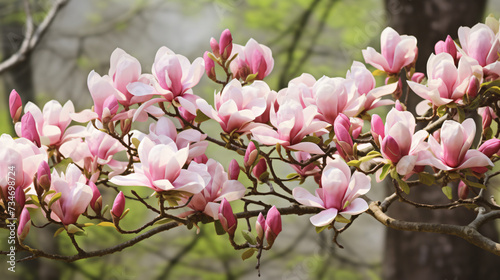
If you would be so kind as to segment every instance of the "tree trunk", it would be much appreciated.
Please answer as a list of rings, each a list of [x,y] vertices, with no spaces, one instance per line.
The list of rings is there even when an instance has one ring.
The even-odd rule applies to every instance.
[[[457,237],[430,233],[402,232],[389,229],[386,236],[386,248],[383,269],[383,279],[500,279],[500,272],[498,268],[500,258],[476,247]],[[415,35],[418,41],[419,57],[416,67],[418,72],[425,72],[428,57],[434,50],[434,45],[437,41],[446,39],[447,34],[457,40],[457,31],[460,26],[471,26],[482,21],[486,0],[471,1],[467,0],[425,0],[419,1],[385,0],[389,25],[402,34]],[[419,209],[404,203],[395,202],[388,213],[397,219],[413,221],[446,223],[465,225],[475,218],[475,212],[461,208],[453,210],[435,210]],[[432,204],[442,204],[448,201],[438,186],[430,186],[418,186],[408,197],[414,201]],[[498,234],[491,222],[483,227],[482,232],[494,240],[498,239]],[[417,95],[413,94],[409,98],[408,109],[413,110],[420,99]]]

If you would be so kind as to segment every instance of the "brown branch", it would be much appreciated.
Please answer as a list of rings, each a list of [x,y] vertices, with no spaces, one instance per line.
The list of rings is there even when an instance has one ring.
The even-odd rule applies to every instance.
[[[492,211],[486,214],[480,213],[474,221],[468,225],[464,226],[445,224],[429,223],[413,222],[398,220],[388,216],[383,211],[379,202],[370,202],[367,213],[374,217],[377,221],[390,228],[405,231],[429,232],[452,235],[459,237],[478,247],[494,254],[500,256],[500,244],[493,241],[480,233],[477,228],[488,220],[495,218],[500,218],[500,211]]]
[[[0,74],[1,74],[9,69],[25,60],[30,52],[36,47],[50,26],[54,19],[57,14],[61,9],[69,0],[57,0],[52,7],[40,25],[34,30],[33,21],[28,2],[29,1],[25,1],[26,23],[26,31],[24,35],[24,39],[18,51],[12,55],[7,59],[0,64]]]

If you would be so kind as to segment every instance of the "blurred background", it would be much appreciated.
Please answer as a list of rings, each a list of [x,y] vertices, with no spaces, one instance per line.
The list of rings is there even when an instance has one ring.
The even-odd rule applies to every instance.
[[[12,67],[0,70],[0,133],[13,133],[8,107],[8,95],[14,87],[20,94],[24,103],[31,101],[42,107],[47,100],[55,99],[63,103],[71,99],[77,111],[90,107],[92,102],[86,83],[87,74],[93,70],[104,76],[108,72],[110,55],[117,46],[140,60],[144,73],[149,73],[157,49],[163,45],[193,61],[209,49],[210,36],[218,39],[222,30],[230,28],[234,42],[243,45],[251,38],[272,48],[275,63],[274,71],[266,80],[272,89],[277,90],[287,86],[289,80],[305,72],[310,73],[318,80],[321,76],[344,77],[354,60],[363,61],[361,51],[369,45],[380,51],[379,41],[381,30],[390,25],[400,33],[415,35],[419,42],[419,62],[416,70],[424,72],[427,59],[436,41],[445,39],[448,34],[456,40],[458,27],[483,22],[486,15],[500,16],[500,1],[378,0],[300,0],[278,1],[256,0],[199,0],[195,1],[125,0],[69,0],[57,13],[39,42],[23,60]],[[498,270],[499,258],[475,248],[462,240],[439,235],[402,233],[387,231],[369,216],[363,214],[349,230],[340,236],[341,249],[332,243],[332,230],[317,234],[307,217],[285,217],[283,229],[272,250],[264,253],[261,264],[261,279],[499,279]],[[159,234],[133,247],[112,255],[67,263],[42,259],[18,264],[16,274],[8,273],[5,262],[0,261],[0,270],[9,279],[257,279],[255,257],[242,262],[240,252],[235,252],[229,244],[226,236],[216,236],[211,225],[201,226],[200,234],[180,228]],[[24,38],[26,18],[22,1],[0,0],[0,61],[5,61],[19,49]],[[54,227],[43,230],[33,228],[27,243],[54,253],[75,254],[69,239],[63,235],[53,238]],[[130,238],[121,236],[109,228],[92,227],[88,231],[88,237],[80,238],[84,248],[95,249],[113,245]],[[397,208],[394,214],[404,219],[463,223],[460,219],[467,221],[467,215],[453,213],[438,214]],[[35,25],[40,25],[56,1],[37,0],[29,1]],[[126,206],[135,210],[127,216],[126,226],[133,228],[149,217],[143,207],[131,203]],[[194,92],[211,102],[215,86],[204,76]],[[383,198],[385,188],[374,184],[369,195],[373,200]],[[111,192],[104,195],[104,203],[111,204],[115,193]],[[444,196],[439,193],[427,195],[426,200]],[[231,158],[214,157],[226,165]],[[0,240],[6,240],[6,232],[0,231]],[[495,228],[487,229],[498,240]],[[0,249],[4,250],[8,242],[0,242]],[[290,171],[284,168],[283,175]]]

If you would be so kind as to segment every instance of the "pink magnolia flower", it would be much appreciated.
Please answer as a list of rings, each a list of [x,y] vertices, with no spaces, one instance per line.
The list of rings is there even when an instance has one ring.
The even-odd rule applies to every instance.
[[[460,103],[470,84],[470,80],[478,78],[482,81],[482,68],[474,60],[467,57],[462,57],[459,62],[457,68],[451,55],[447,53],[440,53],[436,55],[431,54],[428,61],[427,66],[428,81],[427,86],[408,80],[408,84],[413,91],[421,97],[429,101],[435,106],[440,106],[453,102]]]
[[[302,168],[300,165],[294,164],[290,165],[301,177],[305,177],[316,174],[317,173],[321,171],[319,167],[315,164],[311,163]],[[308,153],[300,151],[292,153],[294,156],[296,161],[300,162],[304,162],[308,161],[311,157],[312,156]]]
[[[394,104],[394,101],[387,99],[380,99],[384,96],[392,94],[397,89],[397,83],[394,83],[379,87],[376,87],[376,83],[372,73],[367,69],[365,65],[358,61],[354,61],[352,65],[350,70],[347,72],[346,79],[348,83],[348,87],[354,87],[354,90],[358,93],[359,97],[364,99],[361,105],[363,111],[367,111],[375,108],[381,106]]]
[[[39,148],[32,142],[24,138],[18,138],[14,140],[9,134],[2,134],[0,137],[0,158],[2,159],[0,162],[0,188],[4,198],[7,198],[8,191],[9,182],[14,182],[14,187],[25,189],[32,185],[33,178],[41,162],[47,161],[47,154],[43,148]]]
[[[331,224],[338,214],[342,214],[355,215],[363,212],[368,209],[368,204],[359,196],[367,193],[370,189],[371,185],[371,181],[369,177],[360,172],[355,171],[351,177],[351,172],[347,164],[342,159],[336,158],[327,164],[323,171],[321,179],[322,186],[316,190],[316,197],[303,188],[297,187],[293,189],[293,196],[300,204],[323,209],[320,213],[315,215],[310,218],[311,223],[317,227],[322,227]]]
[[[123,176],[114,176],[109,182],[121,186],[145,186],[150,188],[157,192],[175,190],[195,194],[201,191],[205,187],[205,182],[201,175],[192,170],[194,166],[193,162],[189,165],[188,169],[182,169],[188,158],[189,152],[189,147],[178,149],[176,143],[171,141],[167,144],[157,144],[146,137],[139,143],[138,151],[140,162],[134,164],[134,173]]]
[[[353,145],[354,147],[353,139],[356,139],[359,135],[362,129],[363,124],[363,120],[353,118],[353,122],[351,122],[350,118],[345,115],[341,113],[336,119],[333,126],[335,134],[335,141],[337,148],[338,152],[344,160],[349,161],[354,154]]]
[[[269,75],[273,68],[274,62],[271,49],[264,45],[259,43],[253,39],[250,39],[244,47],[237,44],[233,44],[233,49],[231,55],[238,54],[236,58],[231,62],[230,67],[235,79],[240,79],[245,80],[249,74],[257,74],[256,79],[260,80]]]
[[[16,90],[13,89],[10,94],[9,97],[9,109],[10,115],[14,123],[16,123],[19,119],[21,115],[22,111],[22,102],[20,97]]]
[[[55,170],[52,174],[52,184],[51,188],[57,193],[61,193],[61,197],[51,206],[52,212],[51,218],[55,220],[60,221],[65,225],[76,223],[78,218],[87,208],[92,198],[92,188],[86,184],[87,179],[85,177],[77,166],[71,163],[68,166],[65,173],[58,174]],[[53,195],[49,195],[47,199],[48,202]]]
[[[112,177],[123,172],[127,166],[127,162],[119,161],[113,158],[115,154],[126,149],[119,141],[108,134],[96,129],[90,124],[88,124],[86,133],[82,136],[86,137],[84,141],[80,138],[69,141],[62,145],[59,150],[65,157],[70,158],[81,167],[98,177],[99,167],[100,166],[108,165],[113,171],[108,176]]]
[[[393,163],[396,167],[396,171],[402,175],[406,175],[413,171],[415,165],[418,165],[419,153],[427,149],[427,145],[424,141],[428,135],[427,131],[421,130],[415,133],[415,127],[416,125],[414,116],[409,111],[399,111],[394,108],[387,114],[384,130],[382,133],[380,130],[380,124],[372,119],[372,131],[375,131],[374,138],[378,135],[378,142],[380,143],[382,155],[385,159]]]
[[[433,155],[426,158],[426,163],[439,169],[447,171],[469,168],[493,166],[493,164],[487,156],[478,150],[469,150],[474,138],[476,129],[475,124],[473,119],[466,119],[462,124],[451,120],[447,120],[443,123],[440,134],[441,144],[432,136],[429,137],[429,144]]]
[[[177,133],[177,129],[174,124],[170,119],[165,117],[160,117],[156,123],[152,123],[149,128],[150,132],[147,136],[149,139],[158,144],[163,143],[167,143],[171,140],[175,142],[178,149],[181,149],[189,146],[189,154],[188,161],[205,153],[209,143],[205,141],[207,134],[202,134],[198,131],[194,129],[187,129]],[[141,135],[137,139],[142,140]]]
[[[262,81],[257,81],[248,86],[242,86],[238,80],[234,79],[226,85],[222,92],[215,94],[215,110],[203,99],[198,99],[196,103],[198,107],[204,114],[218,122],[226,133],[230,133],[234,131],[240,133],[248,133],[256,124],[252,122],[259,116],[265,112],[267,105],[267,95],[270,91],[269,85]]]
[[[40,138],[39,133],[38,133],[35,121],[31,113],[27,112],[28,113],[24,114],[21,120],[21,137],[22,137],[31,141],[38,147],[41,147]]]
[[[479,23],[471,28],[467,27],[460,27],[458,30],[458,37],[464,54],[476,60],[482,67],[495,62],[499,59],[498,53],[500,50],[500,43],[499,39],[493,31],[486,25],[482,23]]]
[[[166,47],[162,47],[157,51],[152,68],[153,77],[151,78],[152,84],[139,81],[131,84],[126,88],[135,96],[150,96],[158,94],[163,97],[150,100],[142,105],[138,111],[148,107],[156,103],[164,101],[170,102],[177,98],[180,103],[183,96],[192,92],[191,88],[198,84],[204,72],[204,60],[200,57],[194,60],[192,65],[186,57],[175,53]]]
[[[196,168],[201,168],[204,172],[208,172],[210,178],[208,183],[202,191],[194,195],[188,205],[188,207],[196,211],[202,212],[207,215],[217,220],[219,211],[220,203],[223,199],[230,201],[238,200],[244,196],[246,189],[239,181],[228,178],[228,174],[224,170],[223,165],[210,158],[206,164],[198,164]],[[184,214],[184,215],[193,213],[195,211],[190,211]]]
[[[134,104],[141,103],[149,99],[149,96],[135,96],[128,90],[127,86],[132,83],[137,82],[141,82],[145,83],[149,82],[147,75],[141,75],[142,72],[140,62],[134,57],[130,55],[120,48],[116,48],[111,55],[110,60],[110,68],[107,76],[103,77],[112,84],[115,90],[112,92],[118,102],[124,106],[127,107]]]
[[[363,110],[366,99],[367,100],[365,95],[360,95],[356,92],[356,88],[348,85],[352,83],[342,78],[329,78],[325,76],[316,82],[313,88],[313,91],[315,95],[315,104],[318,110],[318,119],[325,121],[333,125],[336,118],[341,113],[351,117],[355,116]]]
[[[381,54],[376,52],[373,48],[369,47],[365,50],[362,51],[365,62],[380,70],[384,71],[390,74],[398,74],[402,68],[413,63],[416,57],[418,51],[417,46],[417,40],[414,36],[400,35],[393,29],[390,27],[386,27],[381,34]]]
[[[244,159],[244,166],[246,167],[250,167],[254,163],[258,156],[259,152],[256,147],[254,142],[252,141],[250,141],[245,152]]]
[[[74,107],[72,101],[67,101],[63,106],[58,102],[54,100],[51,100],[44,105],[43,112],[34,103],[28,102],[24,109],[25,115],[29,112],[32,116],[36,125],[41,144],[48,146],[59,146],[66,141],[73,138],[78,137],[79,134],[84,131],[84,127],[80,126],[74,126],[68,127],[72,120],[70,115],[74,113]],[[18,136],[22,136],[23,126],[21,121],[15,124],[15,129]]]
[[[274,145],[279,144],[286,148],[316,154],[323,154],[324,152],[319,148],[317,144],[310,142],[301,142],[306,135],[317,133],[324,133],[323,129],[329,124],[315,119],[317,115],[317,110],[316,106],[312,105],[303,108],[299,102],[293,99],[289,99],[280,105],[278,111],[272,109],[270,115],[270,122],[277,130],[269,126],[259,126],[252,129],[251,131],[255,139],[259,142],[265,145]]]

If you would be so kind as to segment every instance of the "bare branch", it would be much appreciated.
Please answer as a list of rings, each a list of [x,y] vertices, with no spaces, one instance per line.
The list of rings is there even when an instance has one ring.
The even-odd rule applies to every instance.
[[[26,15],[26,31],[24,35],[24,39],[19,50],[7,59],[0,64],[0,74],[1,74],[9,69],[25,60],[30,52],[36,47],[50,26],[54,19],[57,14],[61,9],[69,0],[57,0],[52,7],[40,25],[34,30],[33,20],[28,2],[29,1],[24,1],[24,7]]]

